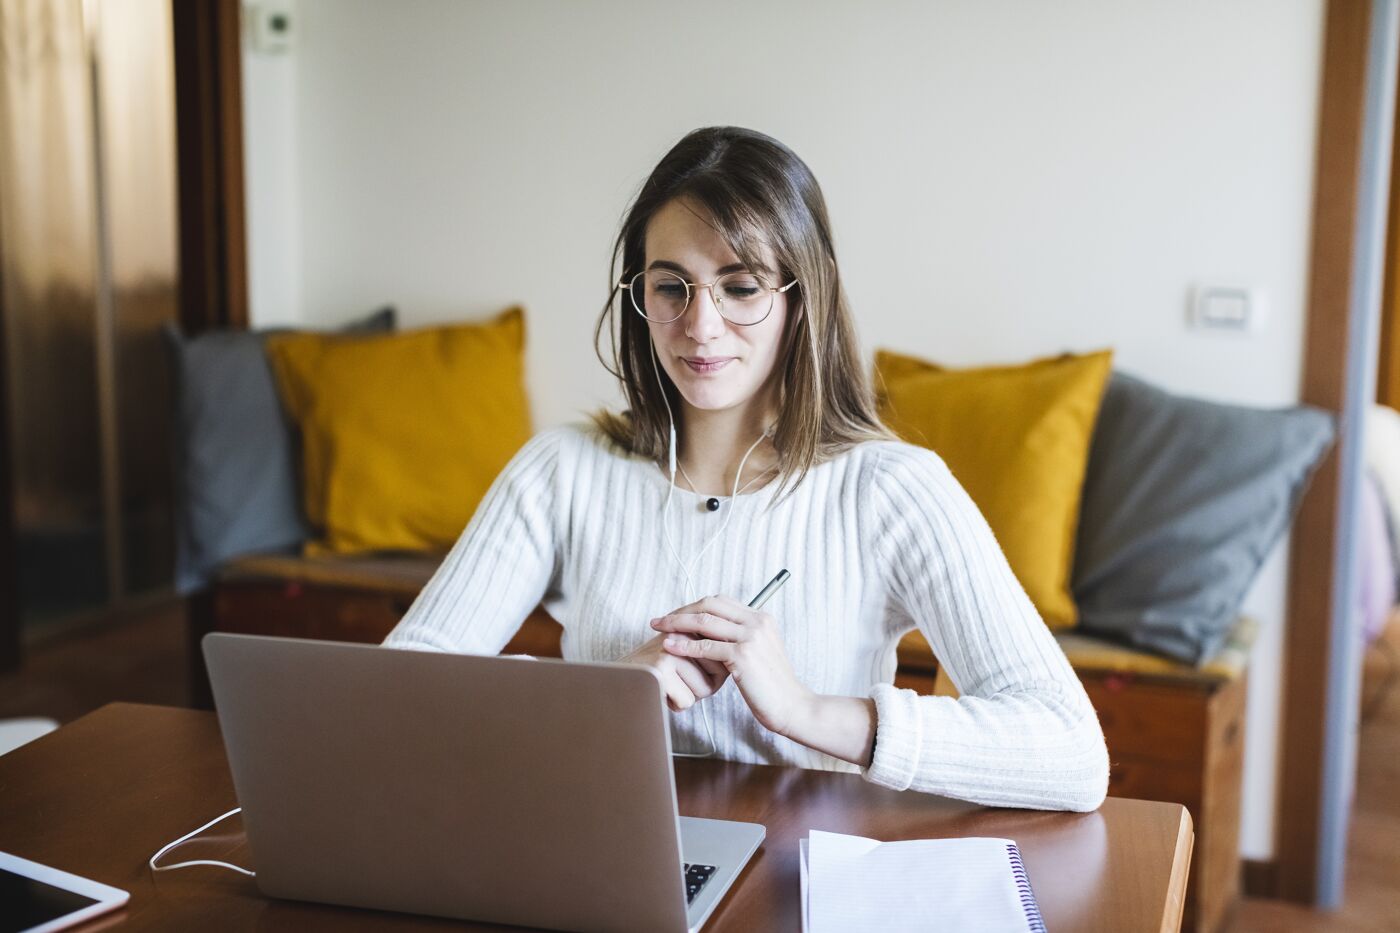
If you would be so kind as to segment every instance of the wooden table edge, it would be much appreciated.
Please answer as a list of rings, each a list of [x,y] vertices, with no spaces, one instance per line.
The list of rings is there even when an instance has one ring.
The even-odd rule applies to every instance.
[[[1182,926],[1190,865],[1194,847],[1194,823],[1189,811],[1184,806],[1180,808],[1180,819],[1171,872],[1167,890],[1167,901],[1164,906],[1161,932],[1166,933],[1179,933]]]

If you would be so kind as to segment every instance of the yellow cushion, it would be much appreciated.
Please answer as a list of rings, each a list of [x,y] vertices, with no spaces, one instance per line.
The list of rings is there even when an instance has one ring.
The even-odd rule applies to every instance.
[[[986,517],[1022,586],[1051,629],[1069,628],[1078,620],[1070,584],[1081,494],[1094,425],[1112,364],[1112,351],[1063,355],[1023,364],[952,370],[912,357],[882,350],[875,355],[882,418],[904,440],[936,450]]]
[[[384,550],[446,550],[454,543],[497,474],[532,434],[523,373],[524,322],[521,308],[511,308],[491,321],[431,327],[382,336],[346,337],[309,333],[268,337],[267,348],[285,406],[302,430],[304,508],[309,522],[324,539],[306,543],[306,555]]]
[[[1215,657],[1196,667],[1181,662],[1084,635],[1079,632],[1060,631],[1054,636],[1075,671],[1081,675],[1127,675],[1136,680],[1157,684],[1187,684],[1201,689],[1235,680],[1243,675],[1259,626],[1250,616],[1239,616],[1227,642]],[[944,667],[938,665],[932,695],[959,697],[959,693]]]
[[[1236,679],[1244,672],[1259,625],[1251,616],[1238,616],[1226,642],[1215,656],[1194,667],[1175,660],[1127,647],[1087,635],[1081,631],[1057,632],[1055,638],[1074,668],[1079,672],[1126,673],[1155,681],[1180,681],[1200,683],[1217,683]]]

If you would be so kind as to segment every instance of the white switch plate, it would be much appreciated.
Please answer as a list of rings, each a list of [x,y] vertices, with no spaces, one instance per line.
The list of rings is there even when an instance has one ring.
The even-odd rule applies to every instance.
[[[1267,303],[1262,290],[1253,287],[1214,282],[1199,284],[1193,289],[1188,311],[1188,322],[1192,327],[1220,332],[1256,333],[1262,330],[1267,314]]]
[[[290,3],[279,0],[264,0],[246,8],[251,20],[250,27],[252,46],[255,51],[262,54],[281,54],[289,52],[293,45],[293,19]]]

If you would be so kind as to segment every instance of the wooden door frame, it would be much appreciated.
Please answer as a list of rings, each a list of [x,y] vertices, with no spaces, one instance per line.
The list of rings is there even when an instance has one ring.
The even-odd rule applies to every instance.
[[[183,331],[191,335],[214,329],[245,329],[249,326],[246,242],[242,88],[242,10],[240,0],[171,0],[176,82],[176,122],[179,217],[180,318]],[[185,598],[186,632],[211,631],[215,611],[213,591],[206,585]],[[200,643],[191,636],[186,646],[193,698],[198,702],[207,686]]]
[[[3,267],[0,267],[0,673],[18,669],[23,660],[21,602],[19,591],[18,554],[14,505],[14,481],[11,457],[11,436],[7,361]],[[3,243],[0,241],[0,255],[3,255]]]
[[[191,335],[212,328],[247,328],[248,318],[241,56],[241,0],[171,0],[176,84],[176,118],[179,225],[180,318],[183,329]]]
[[[1345,824],[1335,821],[1337,795],[1344,792],[1334,751],[1348,722],[1354,722],[1354,697],[1347,698],[1350,565],[1355,492],[1360,476],[1360,412],[1374,390],[1376,307],[1367,300],[1366,265],[1371,242],[1362,226],[1372,206],[1362,199],[1383,198],[1389,170],[1375,171],[1370,144],[1390,153],[1390,139],[1372,143],[1368,134],[1387,130],[1394,111],[1368,112],[1368,99],[1384,81],[1394,85],[1394,37],[1379,34],[1394,31],[1395,0],[1327,0],[1318,116],[1302,401],[1341,414],[1338,441],[1314,477],[1292,530],[1284,655],[1274,862],[1270,871],[1245,873],[1256,893],[1332,908],[1341,898],[1341,874],[1335,860],[1344,857]],[[1378,82],[1374,70],[1389,66]]]
[[[1387,242],[1385,275],[1380,320],[1380,339],[1378,348],[1376,402],[1400,409],[1400,145],[1400,133],[1392,141],[1392,154],[1387,223]],[[1396,96],[1395,124],[1400,127],[1400,95]]]

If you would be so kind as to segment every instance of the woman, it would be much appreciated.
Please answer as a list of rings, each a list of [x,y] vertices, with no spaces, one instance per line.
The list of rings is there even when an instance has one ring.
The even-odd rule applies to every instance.
[[[539,602],[563,625],[562,655],[568,660],[625,661],[655,668],[667,695],[676,747],[739,761],[858,771],[874,783],[1004,806],[1092,811],[1105,797],[1108,767],[1104,736],[1083,688],[1018,582],[983,517],[936,453],[896,440],[878,420],[842,289],[823,196],[807,166],[781,143],[755,131],[719,126],[692,131],[665,156],[637,195],[615,245],[613,265],[622,269],[594,336],[609,328],[613,361],[629,410],[536,434],[503,470],[450,554],[384,644],[399,647],[496,654]],[[898,640],[917,626],[962,693],[961,698],[923,696],[893,687]],[[746,605],[781,567],[792,576],[761,611]]]

